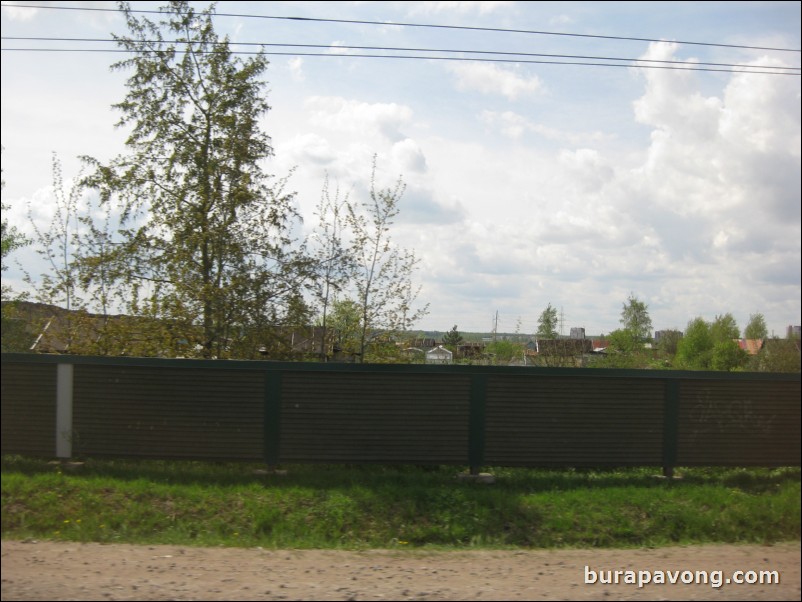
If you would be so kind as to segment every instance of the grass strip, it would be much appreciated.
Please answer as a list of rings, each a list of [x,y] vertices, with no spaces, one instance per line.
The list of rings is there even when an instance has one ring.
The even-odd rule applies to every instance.
[[[36,459],[7,456],[2,458],[2,537],[104,542],[280,548],[337,548],[352,549],[414,547],[457,549],[481,548],[633,547],[710,543],[771,543],[800,539],[800,468],[752,469],[728,468],[688,468],[679,470],[680,479],[668,480],[657,477],[658,469],[576,470],[489,468],[498,480],[490,485],[458,480],[456,467],[338,466],[308,465],[289,467],[287,474],[259,474],[259,464],[108,460],[89,459],[77,469]]]

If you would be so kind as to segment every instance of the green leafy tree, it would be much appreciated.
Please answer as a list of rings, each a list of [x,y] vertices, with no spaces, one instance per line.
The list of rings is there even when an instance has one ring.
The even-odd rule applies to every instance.
[[[785,373],[799,373],[801,364],[800,359],[800,348],[799,339],[783,339],[773,338],[766,340],[763,347],[760,352],[755,358],[756,369],[762,372]]]
[[[2,292],[0,296],[2,303],[1,313],[2,329],[0,336],[0,346],[3,352],[18,352],[27,351],[30,346],[30,338],[26,330],[24,321],[17,316],[17,303],[23,295],[15,294],[11,287],[2,282]],[[1,238],[2,259],[1,268],[4,273],[7,269],[6,258],[15,250],[29,244],[29,240],[14,226],[10,225],[6,217],[6,212],[11,208],[6,203],[2,203],[2,240]],[[3,189],[5,185],[4,179],[0,185]]]
[[[631,293],[628,299],[623,305],[620,321],[624,330],[629,331],[639,342],[645,342],[651,338],[652,324],[648,311],[648,307],[646,303],[639,300]]]
[[[34,338],[29,331],[27,321],[20,315],[18,299],[12,300],[3,300],[2,305],[0,344],[0,350],[5,353],[10,352],[21,353],[29,351]]]
[[[647,352],[643,344],[632,331],[625,329],[617,329],[606,336],[608,344],[606,351],[602,357],[596,357],[591,360],[592,367],[603,368],[638,369],[653,367],[651,363],[652,358]]]
[[[485,353],[493,364],[503,365],[522,358],[523,356],[523,346],[519,343],[507,340],[498,340],[487,345],[485,349]]]
[[[379,339],[387,339],[408,329],[427,312],[428,305],[418,309],[413,308],[420,290],[411,280],[419,262],[413,251],[397,247],[391,240],[390,230],[400,210],[399,204],[405,189],[404,183],[399,179],[394,186],[382,189],[376,187],[376,163],[374,159],[369,200],[360,207],[349,206],[349,225],[352,235],[351,254],[356,264],[352,283],[361,314],[360,327],[359,361],[364,361],[369,344]]]
[[[710,368],[719,371],[730,371],[742,368],[748,362],[748,354],[740,348],[738,341],[740,337],[740,330],[732,314],[728,313],[721,315],[717,315],[710,326],[710,331],[713,342],[713,347],[710,357]]]
[[[722,315],[717,315],[711,325],[711,335],[716,343],[740,338],[740,330],[734,317],[729,313]]]
[[[538,328],[536,336],[547,339],[554,339],[558,337],[558,332],[557,328],[558,324],[558,316],[557,309],[549,303],[540,315],[538,319]]]
[[[608,337],[608,349],[604,357],[594,359],[592,363],[596,367],[621,368],[641,368],[650,367],[651,359],[646,352],[644,343],[651,338],[652,324],[647,305],[638,299],[631,293],[627,301],[623,305],[620,321],[623,327],[610,333]]]
[[[744,331],[744,338],[752,340],[763,339],[767,338],[768,334],[768,330],[764,316],[760,313],[750,315],[749,321]]]
[[[29,241],[16,227],[9,224],[5,217],[2,217],[2,271],[6,271],[8,267],[6,263],[6,259],[13,251],[26,245]],[[4,301],[11,292],[10,288],[4,285],[1,287]],[[2,212],[10,211],[10,206],[2,202]]]
[[[711,360],[710,365],[713,370],[722,371],[731,371],[739,369],[746,365],[748,359],[748,355],[745,351],[741,349],[737,342],[730,340],[715,342],[711,355]]]
[[[715,342],[711,333],[710,325],[701,317],[697,317],[689,323],[683,336],[678,343],[675,361],[677,367],[685,369],[706,370],[711,367],[712,353]]]
[[[443,340],[443,344],[448,347],[453,351],[460,345],[463,344],[464,340],[462,336],[458,331],[457,325],[454,325],[452,329],[444,335]]]
[[[10,206],[2,202],[2,219],[0,224],[2,237],[0,240],[0,249],[2,253],[0,261],[0,268],[4,273],[7,269],[6,258],[15,250],[29,244],[30,241],[15,226],[10,225],[6,217],[6,212],[10,210]],[[10,300],[12,296],[12,288],[2,284],[2,301]],[[5,180],[0,181],[0,188],[5,188]]]
[[[361,352],[360,346],[362,333],[362,312],[360,304],[350,299],[334,299],[328,321],[332,336],[335,356],[349,358],[357,358]]]
[[[203,357],[254,357],[260,347],[250,334],[288,321],[292,302],[307,276],[306,265],[292,249],[291,229],[298,217],[291,194],[284,194],[285,180],[275,181],[263,171],[263,164],[273,153],[269,138],[260,128],[268,109],[264,75],[268,64],[263,52],[244,60],[232,54],[228,39],[218,36],[213,27],[214,7],[198,12],[186,1],[174,1],[161,8],[160,21],[137,17],[127,2],[120,3],[128,28],[127,35],[114,36],[119,46],[132,56],[113,65],[112,69],[131,71],[124,100],[115,106],[122,114],[118,125],[129,128],[126,153],[107,165],[86,158],[95,171],[85,182],[100,192],[103,203],[117,202],[121,215],[121,241],[108,261],[116,262],[118,276],[114,286],[125,300],[127,311],[170,323],[176,337],[189,340],[188,348],[198,348]]]
[[[633,354],[637,353],[643,349],[643,345],[639,339],[633,331],[626,329],[619,329],[610,333],[607,338],[610,351],[625,354]]]
[[[748,358],[746,353],[740,347],[737,342],[739,331],[734,319],[729,313],[716,317],[712,323],[708,323],[700,317],[696,318],[689,323],[684,335],[679,341],[675,358],[675,366],[685,369],[729,371],[739,369],[746,365]]]

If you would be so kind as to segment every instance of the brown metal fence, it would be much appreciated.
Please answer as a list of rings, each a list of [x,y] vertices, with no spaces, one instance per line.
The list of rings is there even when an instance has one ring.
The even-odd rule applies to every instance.
[[[468,366],[366,365],[146,359],[2,354],[2,453],[51,457],[99,456],[263,461],[267,463],[340,463],[441,464],[478,466],[662,466],[669,474],[674,466],[709,465],[764,466],[800,465],[800,376],[783,374],[716,373],[590,369],[554,369]]]

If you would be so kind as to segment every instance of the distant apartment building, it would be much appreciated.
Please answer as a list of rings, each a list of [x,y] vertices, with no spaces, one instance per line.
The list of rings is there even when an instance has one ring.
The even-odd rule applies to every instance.
[[[802,338],[802,326],[798,325],[789,325],[787,328],[787,335],[786,335],[788,339],[798,339]]]
[[[672,329],[665,330],[655,331],[654,336],[654,342],[659,343],[661,339],[672,336],[681,338],[683,334],[681,331],[676,330]]]
[[[575,327],[570,328],[570,339],[586,339],[585,328]]]

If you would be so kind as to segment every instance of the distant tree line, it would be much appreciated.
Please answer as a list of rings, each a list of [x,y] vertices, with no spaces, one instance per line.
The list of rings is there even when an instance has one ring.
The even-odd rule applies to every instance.
[[[550,302],[540,315],[537,330],[531,338],[539,344],[529,350],[525,343],[506,340],[493,341],[484,345],[481,353],[464,358],[465,362],[472,363],[476,362],[505,364],[512,363],[548,367],[573,367],[582,366],[602,368],[702,370],[718,371],[800,372],[800,341],[790,336],[786,339],[769,338],[764,316],[760,313],[752,314],[742,336],[755,344],[752,355],[741,347],[742,337],[735,319],[730,313],[719,315],[709,322],[700,317],[691,320],[684,331],[674,330],[662,331],[659,340],[652,338],[652,322],[645,302],[631,294],[622,306],[620,321],[622,327],[602,337],[607,346],[598,353],[588,353],[589,348],[559,335],[557,310]],[[462,337],[456,325],[442,339],[455,350],[453,341],[461,341]]]

